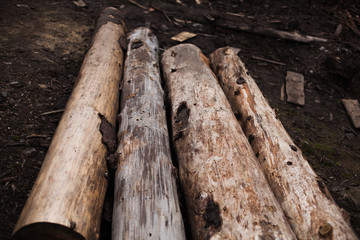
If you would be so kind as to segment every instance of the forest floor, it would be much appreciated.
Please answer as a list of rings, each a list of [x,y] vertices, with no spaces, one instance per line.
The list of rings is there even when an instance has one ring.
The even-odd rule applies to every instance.
[[[0,1],[0,151],[0,235],[0,239],[9,239],[36,178],[62,113],[44,114],[51,111],[64,109],[88,46],[100,12],[104,7],[113,6],[121,9],[128,31],[140,26],[149,26],[159,39],[161,53],[166,49],[178,43],[170,38],[182,31],[194,32],[197,36],[185,42],[196,44],[207,56],[219,47],[230,46],[241,49],[239,55],[290,135],[303,152],[317,174],[323,179],[338,205],[349,213],[353,228],[360,236],[360,129],[354,129],[340,99],[347,98],[360,99],[360,32],[359,1],[294,1],[278,0],[204,1],[200,6],[193,1],[184,1],[181,5],[175,1],[137,0],[145,9],[124,0],[84,0],[86,7],[79,7],[71,1],[42,0]],[[328,39],[327,43],[298,43],[234,30],[222,27],[224,23],[265,27],[305,34]],[[306,105],[299,107],[280,100],[280,89],[288,70],[304,74]],[[284,63],[280,65],[258,60],[253,56]],[[344,27],[337,37],[335,32],[340,23]],[[108,235],[103,233],[103,239],[109,239]]]

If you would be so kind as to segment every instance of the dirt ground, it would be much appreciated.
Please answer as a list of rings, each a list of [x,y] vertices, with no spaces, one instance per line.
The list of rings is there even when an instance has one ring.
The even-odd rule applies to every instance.
[[[72,1],[30,0],[7,1],[0,0],[0,70],[1,74],[0,105],[0,207],[0,239],[9,239],[14,227],[38,173],[62,113],[41,114],[63,109],[70,94],[95,26],[100,10],[108,5],[120,8],[129,31],[138,26],[150,26],[159,39],[161,51],[178,43],[169,38],[181,31],[197,32],[197,37],[186,41],[200,47],[207,56],[217,48],[229,45],[241,49],[240,56],[292,138],[301,149],[316,172],[325,182],[337,203],[349,213],[353,228],[360,236],[360,129],[354,129],[341,102],[341,98],[352,98],[360,100],[360,16],[360,2],[355,0],[305,1],[267,0],[205,1],[200,6],[193,1],[183,1],[183,6],[174,0],[162,1],[138,0],[144,7],[156,9],[149,11],[126,1],[84,0],[87,7],[78,7]],[[218,25],[225,22],[272,28],[288,31],[297,31],[301,33],[328,39],[326,43],[302,44],[228,29]],[[280,88],[288,70],[304,74],[306,102],[304,108],[280,101]],[[265,58],[287,64],[279,65],[257,60],[253,56]],[[333,35],[339,23],[344,27],[338,36]],[[106,232],[103,227],[102,239],[110,239]]]

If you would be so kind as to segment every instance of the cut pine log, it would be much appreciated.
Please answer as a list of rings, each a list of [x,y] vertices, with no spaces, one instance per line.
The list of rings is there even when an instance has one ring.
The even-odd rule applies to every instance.
[[[119,144],[117,152],[119,156],[119,163],[115,178],[115,194],[112,231],[112,239],[185,239],[184,228],[180,210],[175,179],[171,156],[164,103],[164,93],[161,86],[158,58],[158,41],[148,28],[139,28],[130,33],[127,57],[125,63],[124,78],[122,90],[120,117],[121,121],[118,136]]]
[[[296,239],[262,172],[252,149],[235,117],[227,100],[208,64],[208,60],[195,45],[187,44],[180,44],[165,51],[162,61],[163,74],[169,90],[171,105],[173,139],[178,158],[179,164],[181,187],[185,197],[189,221],[193,239]]]
[[[220,83],[232,106],[234,111],[238,116],[245,133],[248,138],[275,195],[279,201],[298,239],[357,239],[353,231],[344,218],[341,209],[336,205],[323,182],[314,172],[302,154],[300,150],[293,142],[264,97],[255,82],[249,74],[244,65],[233,49],[227,47],[216,50],[210,57],[212,67],[218,78]]]
[[[29,240],[36,239],[76,240],[83,239],[98,239],[102,208],[107,185],[106,173],[107,169],[105,158],[108,149],[102,142],[103,137],[99,129],[101,123],[106,124],[106,119],[114,126],[118,107],[120,77],[122,72],[123,53],[118,40],[124,36],[124,28],[120,18],[120,12],[114,8],[107,8],[103,12],[98,22],[98,26],[93,39],[91,47],[85,57],[75,86],[57,129],[39,174],[14,230],[13,239]]]

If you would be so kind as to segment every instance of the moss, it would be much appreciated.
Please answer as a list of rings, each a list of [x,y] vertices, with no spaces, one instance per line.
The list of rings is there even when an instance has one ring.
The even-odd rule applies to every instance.
[[[20,137],[18,136],[12,136],[11,139],[16,142],[18,142],[20,139]]]
[[[312,146],[316,151],[320,151],[331,154],[336,154],[336,149],[333,147],[327,144],[315,143],[314,142]]]
[[[342,178],[347,179],[348,179],[352,178],[352,174],[349,172],[345,172],[341,174]]]

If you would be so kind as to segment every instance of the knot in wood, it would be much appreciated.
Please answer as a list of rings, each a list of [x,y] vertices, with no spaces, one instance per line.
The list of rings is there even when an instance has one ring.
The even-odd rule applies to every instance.
[[[246,80],[242,77],[241,77],[237,79],[236,82],[237,84],[241,84],[246,83]]]
[[[332,234],[332,229],[333,229],[331,225],[332,224],[327,223],[325,224],[321,226],[320,226],[319,230],[319,234],[321,237],[325,237],[330,236],[331,232]]]

